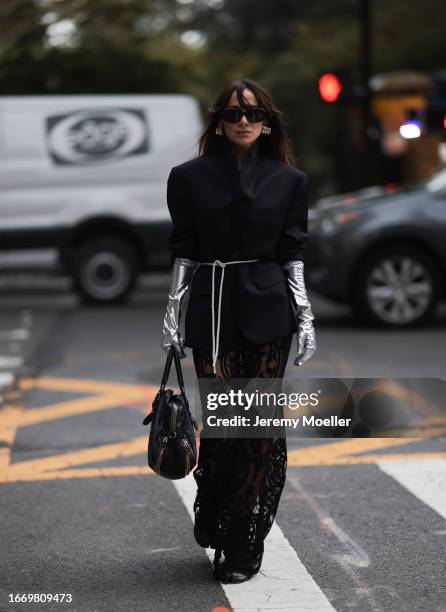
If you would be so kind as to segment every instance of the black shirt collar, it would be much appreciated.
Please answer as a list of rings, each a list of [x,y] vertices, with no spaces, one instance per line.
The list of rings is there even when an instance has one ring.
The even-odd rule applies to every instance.
[[[239,169],[241,169],[241,165],[244,165],[246,161],[257,161],[259,154],[259,145],[257,140],[248,148],[243,157],[241,161],[238,160],[235,153],[235,147],[232,142],[225,138],[224,147],[226,155],[230,158],[234,160],[238,165]]]

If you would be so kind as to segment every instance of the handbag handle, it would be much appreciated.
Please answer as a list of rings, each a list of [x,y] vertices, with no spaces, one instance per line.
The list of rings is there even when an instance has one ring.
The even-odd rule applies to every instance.
[[[164,369],[160,388],[157,394],[157,398],[161,392],[162,393],[167,382],[170,371],[172,360],[173,358],[175,360],[175,364],[179,386],[181,391],[183,394],[186,401],[186,405],[195,430],[199,431],[199,426],[196,420],[190,412],[188,402],[186,396],[183,377],[179,357],[172,345],[166,359],[166,363]],[[152,421],[153,411],[147,415],[143,421],[143,425],[148,425]]]
[[[184,383],[180,361],[178,356],[173,346],[171,346],[167,357],[161,382],[160,391],[163,391],[168,379],[171,367],[172,359],[174,359],[178,382],[181,392],[185,395]]]

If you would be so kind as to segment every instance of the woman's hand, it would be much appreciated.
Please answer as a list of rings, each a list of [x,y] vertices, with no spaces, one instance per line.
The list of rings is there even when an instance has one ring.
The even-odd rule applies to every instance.
[[[180,358],[186,357],[184,349],[184,341],[180,332],[181,309],[184,299],[189,292],[194,274],[200,264],[198,262],[184,258],[175,258],[173,266],[172,274],[166,311],[163,322],[162,338],[161,345],[164,351],[168,353],[172,345]]]
[[[310,303],[307,296],[304,278],[304,263],[300,260],[293,260],[286,263],[283,267],[286,273],[288,284],[296,310],[296,316],[298,321],[297,340],[297,355],[294,361],[294,366],[300,366],[312,356],[316,349],[316,341],[315,332],[313,324],[314,317],[312,312]]]

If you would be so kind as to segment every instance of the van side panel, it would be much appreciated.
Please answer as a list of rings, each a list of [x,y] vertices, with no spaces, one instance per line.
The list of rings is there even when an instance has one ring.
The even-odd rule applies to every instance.
[[[106,220],[113,219],[117,227],[130,227],[148,254],[155,249],[167,250],[167,238],[171,226],[166,200],[166,183],[171,167],[193,157],[202,126],[198,104],[192,97],[180,95],[114,95],[80,96],[7,96],[0,99],[0,214],[2,221],[0,231],[0,249],[41,248],[66,246],[91,221],[98,228],[108,228]]]

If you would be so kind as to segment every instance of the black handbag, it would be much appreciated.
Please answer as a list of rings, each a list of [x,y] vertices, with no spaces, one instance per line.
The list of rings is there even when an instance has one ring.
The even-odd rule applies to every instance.
[[[197,463],[197,452],[194,428],[198,431],[198,424],[191,414],[185,392],[183,379],[179,357],[172,346],[167,357],[160,388],[152,403],[152,412],[143,420],[143,425],[151,424],[148,447],[148,465],[160,476],[173,480],[180,479],[188,475]],[[181,393],[175,395],[172,389],[165,389],[171,366],[172,360],[174,358],[178,381]]]

